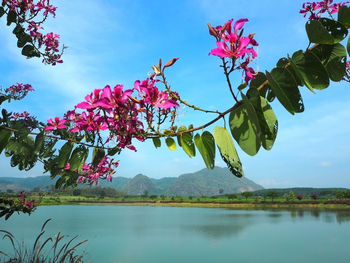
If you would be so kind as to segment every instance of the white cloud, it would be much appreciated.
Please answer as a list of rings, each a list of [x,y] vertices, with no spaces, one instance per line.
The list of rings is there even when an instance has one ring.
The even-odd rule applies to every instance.
[[[320,166],[323,167],[328,167],[332,166],[332,162],[326,161],[324,161],[320,163]]]

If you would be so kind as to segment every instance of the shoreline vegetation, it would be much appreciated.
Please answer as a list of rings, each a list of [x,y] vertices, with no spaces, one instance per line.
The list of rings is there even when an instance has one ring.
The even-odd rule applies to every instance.
[[[142,206],[194,207],[215,208],[250,209],[333,209],[350,210],[350,189],[322,188],[323,189],[309,188],[269,189],[258,190],[253,192],[231,193],[226,194],[222,193],[214,196],[173,196],[149,194],[147,190],[143,190],[143,194],[135,195],[128,195],[127,193],[110,188],[100,187],[94,187],[90,188],[83,188],[59,190],[55,190],[48,192],[41,192],[39,188],[26,194],[27,199],[33,199],[35,206],[68,205],[99,205]],[[21,193],[8,191],[0,193],[0,197],[12,198],[14,201]],[[219,192],[223,192],[222,188]]]
[[[178,207],[191,207],[214,208],[225,208],[248,209],[275,209],[273,208],[284,209],[300,208],[305,209],[305,208],[318,209],[339,209],[350,210],[350,204],[338,203],[311,203],[307,202],[303,203],[282,203],[277,202],[255,203],[247,203],[243,202],[241,203],[237,202],[231,203],[209,202],[147,202],[149,201],[143,202],[138,201],[132,202],[103,202],[99,201],[87,202],[71,201],[67,204],[74,205],[122,205],[145,206],[155,206]]]
[[[104,199],[91,197],[89,198],[78,198],[75,196],[65,196],[53,197],[45,196],[41,201],[40,206],[61,205],[109,205],[132,206],[156,206],[179,207],[191,207],[214,208],[226,208],[249,209],[294,209],[298,208],[313,209],[339,209],[350,210],[350,200],[316,200],[294,201],[285,201],[281,200],[273,201],[258,201],[250,199],[234,201],[222,200],[207,200],[211,197],[203,198],[197,198],[194,200],[187,198],[182,198],[178,200],[153,200],[149,198],[143,198],[137,197],[133,200],[130,196],[128,199],[116,199],[108,198]]]

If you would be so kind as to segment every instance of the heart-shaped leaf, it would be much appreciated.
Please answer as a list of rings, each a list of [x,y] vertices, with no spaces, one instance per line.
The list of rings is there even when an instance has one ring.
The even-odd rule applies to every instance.
[[[215,165],[215,141],[213,136],[210,132],[206,131],[204,131],[202,135],[196,134],[194,138],[194,140],[195,144],[201,155],[208,169],[213,169]]]

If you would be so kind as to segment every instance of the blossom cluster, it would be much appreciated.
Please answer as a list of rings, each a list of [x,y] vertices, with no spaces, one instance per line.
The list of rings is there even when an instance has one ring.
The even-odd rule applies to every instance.
[[[62,53],[64,48],[60,51],[59,46],[59,35],[55,34],[51,32],[46,34],[40,32],[43,28],[41,25],[46,19],[50,13],[54,18],[55,16],[56,7],[51,5],[50,4],[50,0],[41,0],[37,1],[31,0],[3,0],[3,5],[6,5],[9,9],[11,11],[15,12],[18,18],[18,23],[22,24],[27,23],[26,30],[32,38],[32,43],[37,46],[37,49],[40,50],[44,45],[44,51],[40,53],[43,55],[43,63],[48,64],[55,65],[64,61],[61,58]],[[39,21],[34,21],[34,17],[35,17],[42,12],[43,18]]]
[[[107,156],[104,156],[104,157],[99,163],[96,167],[91,163],[86,164],[85,162],[82,168],[82,174],[78,179],[78,183],[84,183],[86,182],[90,184],[97,184],[99,179],[105,179],[110,182],[111,182],[113,177],[112,176],[119,164],[119,162]]]
[[[40,0],[36,3],[35,4],[33,0],[3,0],[1,5],[7,5],[10,9],[12,11],[19,11],[22,13],[29,12],[31,16],[32,16],[39,12],[43,11],[43,15],[45,16],[49,13],[51,13],[54,17],[55,15],[56,7],[53,6],[49,4],[50,0]]]
[[[132,143],[133,138],[143,142],[148,130],[155,131],[153,122],[157,121],[157,126],[167,118],[169,114],[173,115],[179,105],[177,102],[178,94],[167,89],[160,91],[156,85],[158,81],[155,73],[144,81],[136,80],[132,89],[124,89],[122,85],[117,85],[112,88],[108,85],[101,89],[96,89],[85,97],[85,101],[77,104],[73,110],[69,111],[65,114],[63,120],[58,117],[48,120],[47,125],[44,130],[48,132],[53,132],[57,130],[66,130],[71,133],[87,133],[100,135],[101,130],[109,133],[102,146],[110,142],[114,142],[119,151],[125,148],[136,151],[135,147]],[[97,179],[102,177],[111,180],[110,169],[113,163],[116,168],[118,163],[106,156],[96,168],[90,164],[84,164],[82,171],[84,175],[80,177],[79,182],[97,182]]]
[[[217,42],[216,41],[217,48],[212,49],[208,55],[214,55],[223,58],[229,58],[232,60],[232,64],[231,71],[238,69],[243,70],[245,76],[244,79],[247,84],[252,79],[254,79],[256,74],[253,68],[248,65],[257,57],[257,53],[254,49],[254,46],[258,46],[257,42],[254,38],[254,34],[250,34],[247,36],[243,36],[243,27],[246,22],[248,22],[248,19],[239,19],[232,27],[233,19],[231,19],[222,26],[211,27],[209,23],[209,30],[210,34],[216,38]],[[237,62],[239,64],[235,66]]]
[[[21,113],[14,112],[16,113],[12,113],[12,115],[10,118],[15,121],[22,121],[25,127],[30,128],[28,129],[33,130],[37,128],[38,124],[38,123],[37,119],[33,116],[32,116],[26,111],[25,111]]]
[[[338,12],[340,6],[344,6],[350,2],[337,3],[333,3],[333,0],[324,0],[320,2],[309,2],[303,3],[302,8],[299,12],[300,14],[304,14],[304,18],[305,17],[310,13],[308,20],[316,20],[320,19],[322,14],[326,13],[330,14],[330,15]]]
[[[30,91],[34,91],[34,90],[30,84],[17,83],[16,85],[13,85],[6,89],[5,90],[6,95],[7,95],[16,100],[19,100],[24,98]]]
[[[26,111],[22,112],[24,113],[13,113],[11,117],[11,119],[15,120],[22,119],[27,120],[31,118],[30,114]]]
[[[21,203],[23,205],[29,209],[35,208],[34,207],[34,200],[32,200],[28,201],[25,196],[24,192],[22,190],[18,196],[19,200]]]

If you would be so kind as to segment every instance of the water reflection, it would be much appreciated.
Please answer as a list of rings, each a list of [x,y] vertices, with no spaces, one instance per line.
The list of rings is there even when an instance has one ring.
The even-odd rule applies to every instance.
[[[337,212],[336,217],[337,223],[342,224],[340,223],[349,222],[350,220],[350,214],[349,212],[345,212],[343,211],[338,213]]]
[[[207,225],[201,225],[181,226],[182,231],[189,232],[196,232],[201,234],[211,239],[215,239],[228,238],[234,235],[236,235],[247,227],[249,226],[246,224],[234,224],[230,225],[226,224],[225,225],[221,224],[209,224]]]
[[[24,240],[29,244],[34,243],[33,238],[49,214],[54,220],[48,226],[48,232],[54,234],[60,231],[65,234],[79,235],[79,239],[89,239],[85,250],[89,252],[87,259],[93,262],[101,262],[105,263],[114,262],[151,263],[160,262],[174,263],[183,262],[230,262],[265,263],[276,262],[291,263],[295,262],[302,263],[316,262],[321,263],[334,262],[335,257],[338,263],[348,263],[350,256],[349,243],[350,223],[350,211],[342,210],[298,209],[252,209],[192,208],[158,207],[85,206],[59,206],[55,207],[40,207],[34,214],[29,217],[14,216],[12,220],[0,223],[0,229],[6,229],[13,233],[20,240]],[[10,251],[11,245],[0,239],[0,250]],[[266,253],[272,249],[276,243],[275,249],[270,253]]]
[[[279,224],[291,220],[292,222],[309,221],[319,220],[325,223],[336,223],[340,224],[350,222],[350,211],[342,210],[326,210],[328,211],[317,209],[270,209],[252,210],[247,212],[247,210],[234,209],[230,209],[226,209],[229,213],[215,213],[210,215],[205,222],[181,225],[180,227],[183,232],[196,232],[208,238],[218,239],[231,237],[237,235],[241,232],[243,232],[250,227],[265,223],[272,224]],[[259,221],[255,220],[259,217]]]

